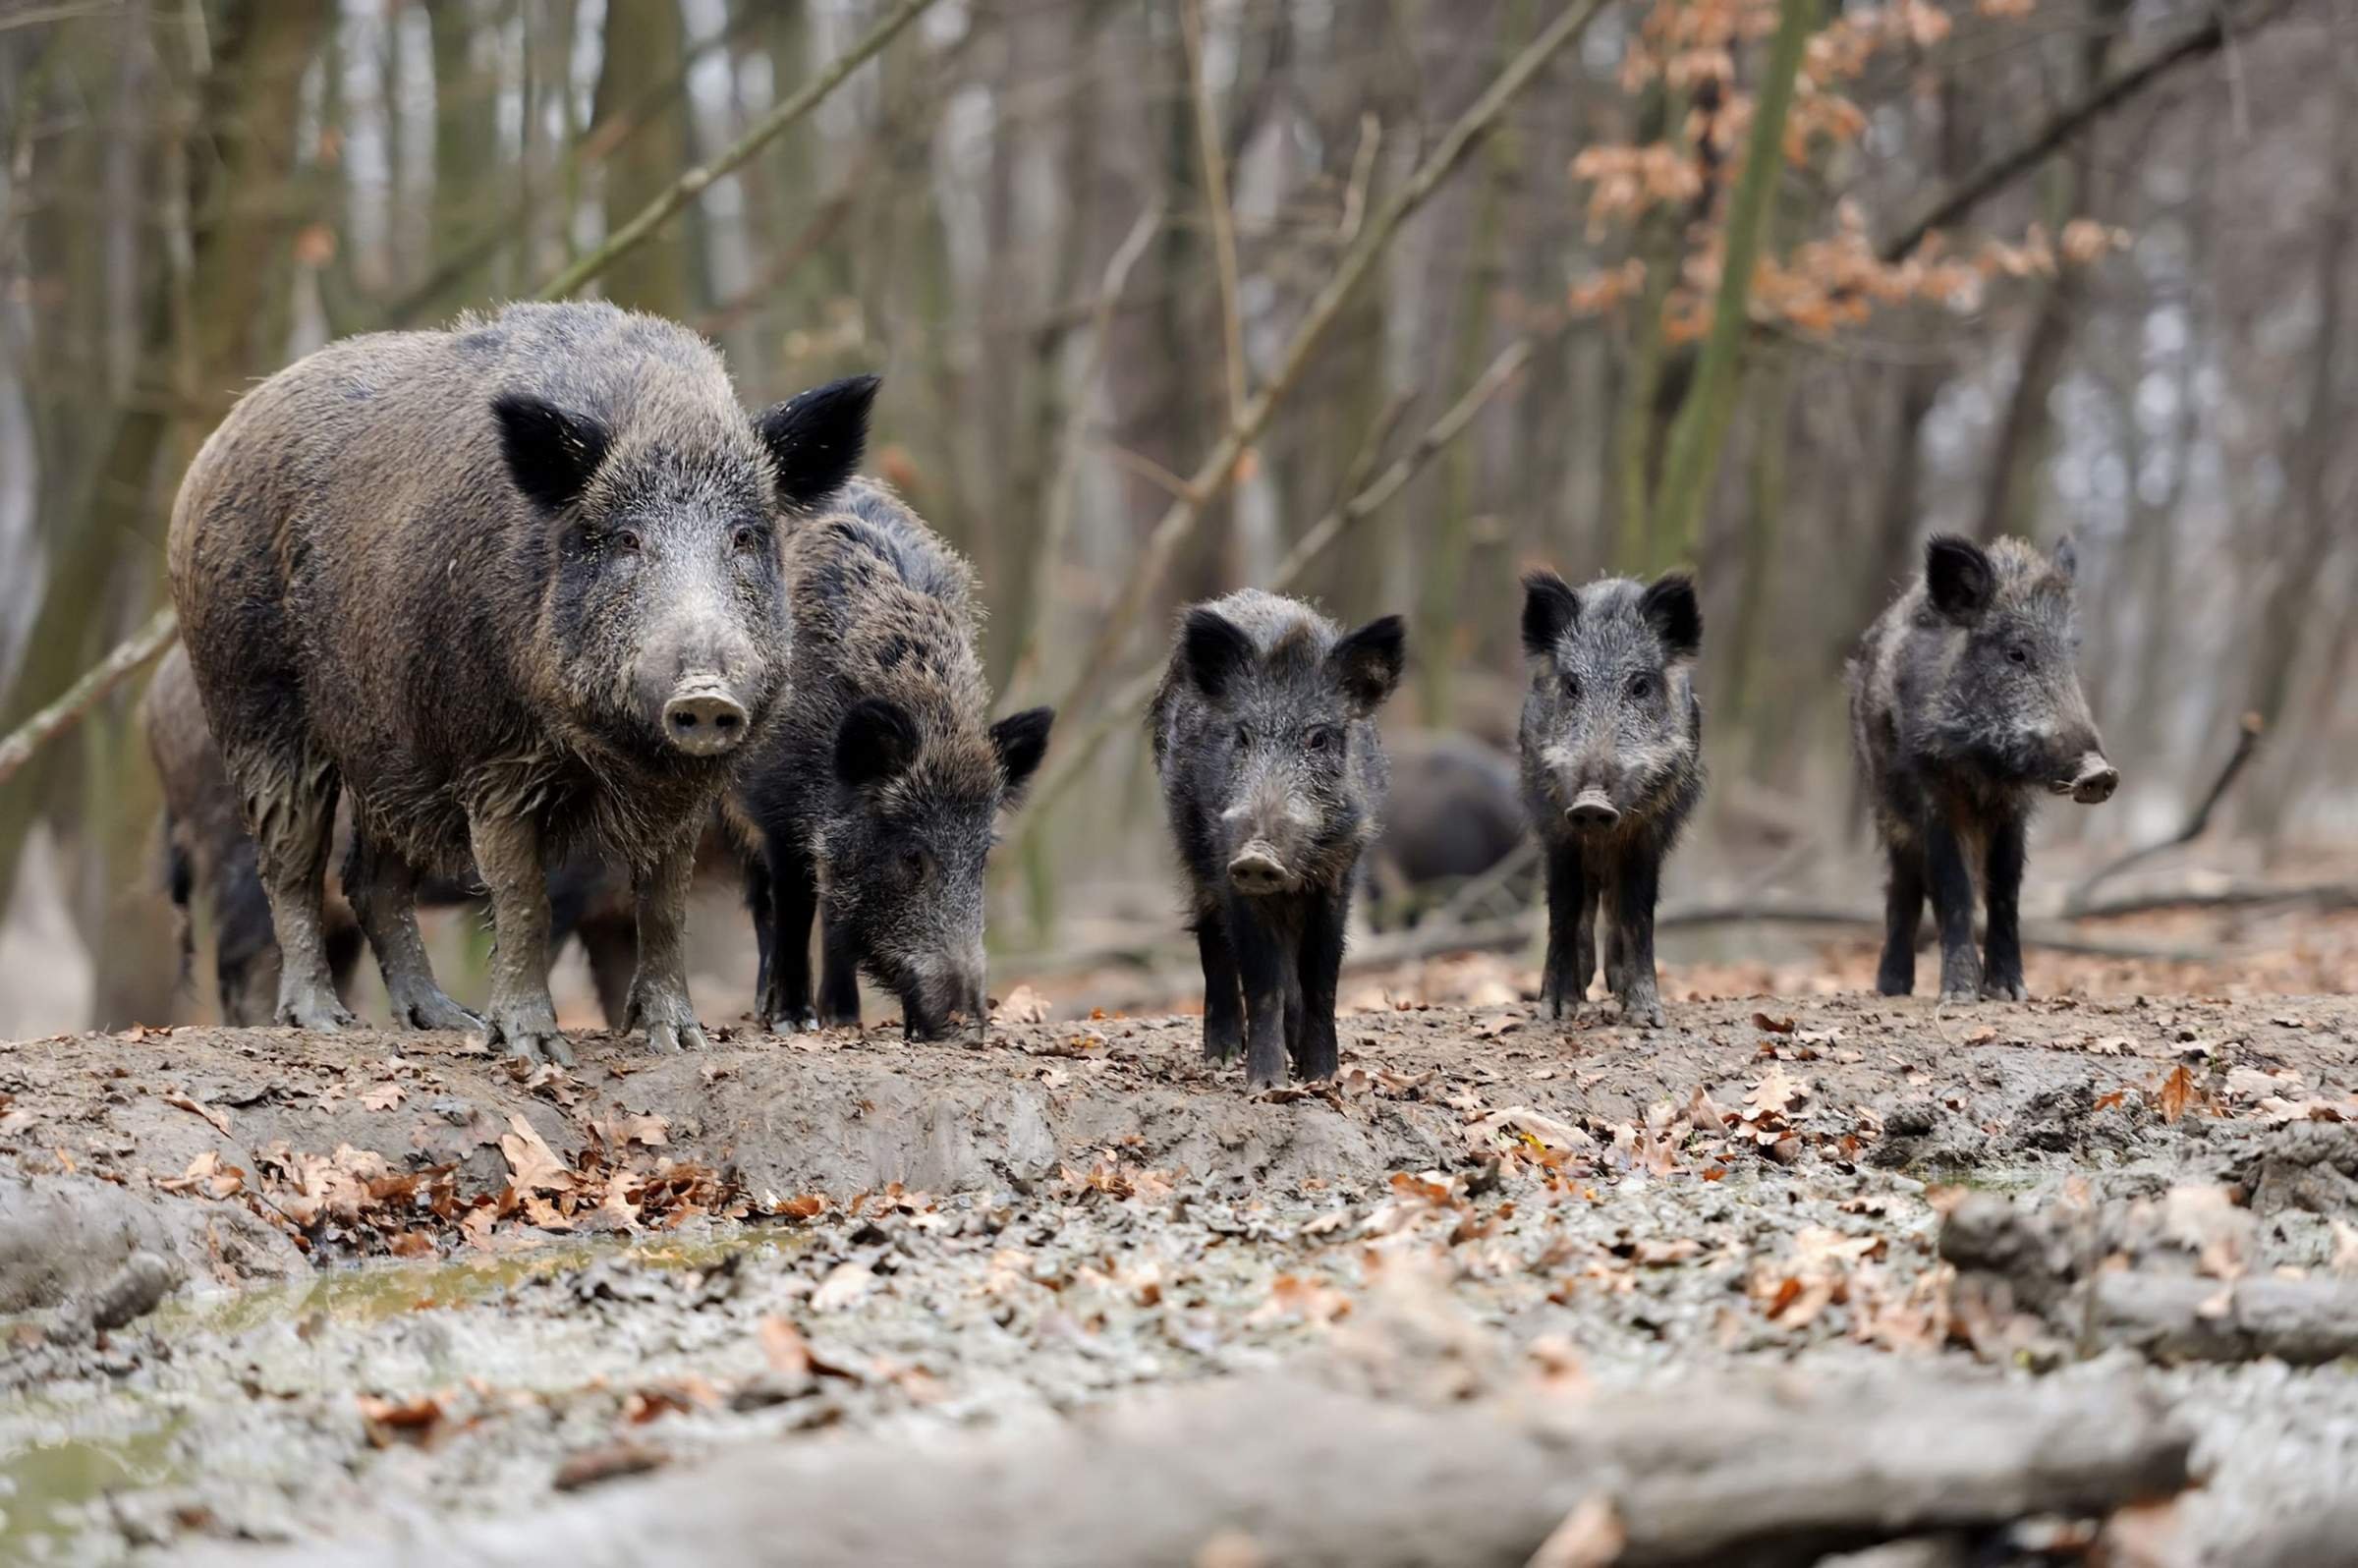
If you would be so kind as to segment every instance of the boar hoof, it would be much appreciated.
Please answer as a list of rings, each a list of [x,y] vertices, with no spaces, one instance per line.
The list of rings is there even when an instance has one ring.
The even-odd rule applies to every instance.
[[[681,1023],[648,1023],[646,1028],[646,1044],[650,1052],[663,1055],[678,1054],[685,1050],[702,1050],[708,1044],[700,1025],[692,1021]]]
[[[1978,982],[1968,984],[1943,983],[1938,1002],[1943,1005],[1969,1005],[1981,1000],[1981,992]]]
[[[357,1019],[332,992],[310,989],[281,998],[274,1019],[280,1025],[332,1034],[357,1023]]]
[[[2029,997],[2026,983],[2020,979],[2006,980],[1987,980],[1980,990],[1981,999],[1998,1001],[2026,1001]]]
[[[519,1032],[511,1032],[493,1036],[493,1043],[503,1044],[506,1056],[533,1064],[547,1063],[570,1067],[575,1059],[568,1040],[562,1034],[553,1031],[545,1034]]]
[[[484,1026],[480,1017],[457,1003],[435,987],[428,986],[421,993],[392,999],[392,1010],[397,1021],[411,1029],[425,1030],[480,1032]]]
[[[1666,1027],[1665,1014],[1658,1001],[1639,1000],[1623,1002],[1621,1023],[1625,1026],[1651,1030],[1659,1030]]]

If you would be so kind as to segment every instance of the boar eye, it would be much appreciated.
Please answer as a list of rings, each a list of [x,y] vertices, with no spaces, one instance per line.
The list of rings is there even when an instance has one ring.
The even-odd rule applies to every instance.
[[[1627,685],[1627,691],[1630,698],[1636,700],[1645,700],[1653,696],[1654,684],[1652,676],[1643,672],[1631,677]]]
[[[1234,740],[1237,748],[1250,750],[1252,744],[1252,730],[1247,726],[1239,725],[1234,732]]]
[[[1581,684],[1576,676],[1567,674],[1562,677],[1561,686],[1563,696],[1568,700],[1577,700],[1581,695]]]
[[[922,849],[908,848],[901,851],[897,860],[897,868],[903,881],[916,882],[925,871],[926,858]]]
[[[626,553],[639,553],[644,545],[641,536],[636,531],[624,529],[615,532],[609,535],[610,542],[618,549]]]
[[[2021,645],[2017,644],[2007,647],[2007,657],[2014,664],[2027,666],[2030,661],[2030,656],[2027,649]]]
[[[733,547],[742,551],[754,549],[758,541],[758,532],[752,525],[739,525],[734,531],[732,538]]]
[[[1310,730],[1305,737],[1305,749],[1313,754],[1326,752],[1332,746],[1334,739],[1334,732],[1330,727],[1321,726]]]

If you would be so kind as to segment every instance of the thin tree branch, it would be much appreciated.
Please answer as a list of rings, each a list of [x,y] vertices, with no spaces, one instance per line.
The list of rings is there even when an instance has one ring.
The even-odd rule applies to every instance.
[[[0,784],[5,784],[32,756],[40,746],[70,726],[131,675],[165,651],[179,634],[176,611],[169,606],[159,610],[132,637],[114,648],[56,700],[35,712],[0,743]]]
[[[2097,887],[2132,867],[2198,838],[2205,831],[2217,807],[2258,751],[2266,729],[2265,719],[2257,710],[2243,714],[2236,746],[2203,799],[2179,830],[2166,839],[2135,849],[2099,868],[2073,889],[2066,903],[2066,914],[2085,912]]]
[[[2057,112],[2019,144],[1974,171],[1882,246],[1880,258],[1888,265],[1904,260],[1935,231],[1955,223],[1975,206],[2042,163],[2073,136],[2180,66],[2220,51],[2230,36],[2223,16],[2216,10],[2209,21],[2178,38],[2152,51],[2103,81],[2080,99]],[[2275,19],[2285,7],[2279,4],[2266,7],[2244,25],[2248,28]]]
[[[540,290],[535,298],[545,301],[564,299],[584,287],[645,242],[712,184],[740,167],[769,142],[812,113],[831,92],[933,4],[935,0],[903,0],[877,25],[784,102],[775,107],[711,162],[692,168],[594,250],[563,270]]]
[[[1423,206],[1495,124],[1504,111],[1553,56],[1579,35],[1603,7],[1603,0],[1578,0],[1508,63],[1404,184],[1368,222],[1360,237],[1348,248],[1279,358],[1276,370],[1228,426],[1189,481],[1191,495],[1175,501],[1151,532],[1133,571],[1123,585],[1059,709],[1069,714],[1084,711],[1099,691],[1178,553],[1193,534],[1206,507],[1226,487],[1243,453],[1255,443],[1307,365],[1312,354],[1408,217]]]
[[[1244,354],[1234,215],[1230,203],[1222,140],[1204,63],[1202,0],[1182,0],[1181,27],[1200,158],[1204,177],[1207,217],[1212,240],[1222,326],[1228,418],[1232,423],[1242,419],[1247,395],[1247,372]]]

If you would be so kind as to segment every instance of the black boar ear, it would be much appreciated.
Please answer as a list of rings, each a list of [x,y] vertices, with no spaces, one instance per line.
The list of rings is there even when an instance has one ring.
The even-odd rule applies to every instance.
[[[1993,568],[1985,552],[1972,541],[1953,534],[1939,534],[1929,540],[1926,550],[1926,578],[1928,593],[1935,607],[1953,620],[1970,621],[1977,618],[1993,599],[1995,587]]]
[[[1055,710],[1042,706],[1025,710],[1002,718],[990,727],[990,740],[999,763],[1006,793],[1003,805],[1013,806],[1044,757]]]
[[[918,748],[917,729],[909,714],[897,704],[881,698],[867,698],[852,705],[840,722],[835,740],[834,770],[839,782],[857,789],[888,781],[906,771],[914,760]]]
[[[503,457],[513,481],[526,496],[550,513],[560,512],[577,502],[607,453],[608,433],[595,419],[568,413],[543,400],[522,393],[506,393],[493,398],[492,411],[499,429]]]
[[[1205,697],[1217,700],[1238,674],[1250,666],[1255,657],[1254,645],[1243,631],[1213,610],[1199,607],[1188,612],[1181,635],[1182,661],[1190,679]]]
[[[860,374],[806,391],[760,414],[755,423],[770,455],[781,503],[790,508],[806,511],[832,495],[855,474],[864,456],[868,419],[881,378]]]
[[[2076,542],[2068,533],[2060,540],[2052,554],[2053,566],[2067,582],[2076,582],[2077,562]]]
[[[1699,600],[1693,579],[1685,573],[1670,573],[1658,579],[1646,589],[1639,602],[1642,616],[1660,638],[1670,658],[1691,658],[1699,652],[1703,629]]]
[[[1405,627],[1400,615],[1387,615],[1370,622],[1338,642],[1328,658],[1356,717],[1368,717],[1389,697],[1399,681],[1404,665]]]
[[[1552,652],[1562,636],[1577,621],[1579,604],[1576,592],[1553,571],[1534,570],[1523,578],[1526,596],[1522,618],[1522,641],[1527,654],[1543,657]]]

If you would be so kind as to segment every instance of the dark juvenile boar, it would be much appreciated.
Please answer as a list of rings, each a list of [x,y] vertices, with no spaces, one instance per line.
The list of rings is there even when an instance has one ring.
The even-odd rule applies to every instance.
[[[1188,610],[1151,712],[1152,747],[1170,824],[1188,876],[1206,987],[1205,1053],[1221,1061],[1245,1048],[1249,1081],[1258,1088],[1283,1080],[1287,1054],[1304,1079],[1331,1078],[1339,1062],[1334,1013],[1349,898],[1361,853],[1376,832],[1388,771],[1374,716],[1398,683],[1405,653],[1402,621],[1387,615],[1348,634],[1298,600],[1248,589]]]
[[[796,627],[787,710],[740,766],[732,806],[757,841],[747,861],[747,894],[762,948],[759,1014],[770,1027],[858,1026],[862,970],[898,995],[910,1037],[940,1036],[957,1013],[977,1035],[987,1026],[983,938],[984,866],[998,812],[1014,804],[1045,753],[1053,712],[1039,707],[989,722],[990,698],[976,647],[981,623],[971,567],[886,488],[862,478],[847,485],[830,514],[798,530],[786,543],[786,577]],[[817,1006],[813,1007],[809,935],[814,912],[822,929]]]
[[[1649,586],[1625,579],[1605,579],[1576,590],[1550,571],[1528,574],[1521,633],[1531,671],[1519,734],[1525,801],[1544,851],[1548,924],[1542,1000],[1555,1017],[1579,1008],[1597,969],[1600,913],[1605,980],[1627,1023],[1657,1028],[1663,1023],[1654,951],[1654,922],[1662,866],[1703,791],[1702,711],[1692,676],[1703,626],[1693,581],[1681,574],[1666,575]]]
[[[2025,542],[2006,537],[1986,550],[1963,538],[1941,534],[1928,541],[1924,574],[1870,628],[1848,665],[1855,747],[1868,782],[1889,867],[1885,943],[1877,980],[1881,994],[1906,995],[1913,987],[1916,935],[1928,892],[1940,929],[1942,999],[2024,998],[2018,905],[2030,810],[2040,787],[2090,805],[2107,800],[2119,784],[2076,676],[2075,553],[2067,540],[2049,561]],[[1974,952],[1974,876],[1978,868],[1988,909],[1987,959]]]
[[[1415,924],[1426,899],[1441,896],[1491,869],[1523,846],[1529,826],[1514,758],[1472,736],[1445,732],[1396,732],[1387,739],[1391,780],[1379,834],[1367,853],[1371,924]],[[1510,878],[1507,884],[1519,900],[1528,901],[1533,879]]]
[[[238,1027],[267,1024],[274,1014],[281,964],[253,846],[241,817],[237,796],[205,720],[185,646],[177,644],[164,656],[141,703],[141,718],[162,786],[167,891],[176,908],[184,981],[194,957],[194,914],[201,906],[214,931],[216,994],[223,1023]],[[580,939],[609,1027],[621,1029],[636,957],[636,932],[627,880],[586,857],[575,857],[550,873],[551,955],[571,937]],[[343,868],[324,905],[325,943],[333,983],[347,1006],[365,938],[340,889],[354,844],[349,819],[340,812],[331,866]],[[471,877],[422,879],[417,901],[426,908],[476,903]]]
[[[857,465],[873,380],[841,381],[752,418],[740,409],[718,356],[685,328],[600,305],[521,306],[440,331],[361,336],[320,351],[250,391],[201,450],[182,487],[170,530],[170,575],[197,685],[250,829],[283,960],[276,1018],[330,1030],[347,1022],[323,946],[321,892],[338,795],[350,787],[357,834],[348,891],[400,1017],[440,1028],[478,1024],[435,985],[413,913],[421,876],[479,874],[492,902],[496,943],[486,1033],[518,1056],[570,1058],[545,984],[550,915],[545,868],[576,852],[629,868],[641,946],[627,1015],[658,1051],[702,1041],[682,971],[686,893],[696,842],[747,735],[767,719],[783,688],[790,627],[781,575],[780,529],[834,491]]]

